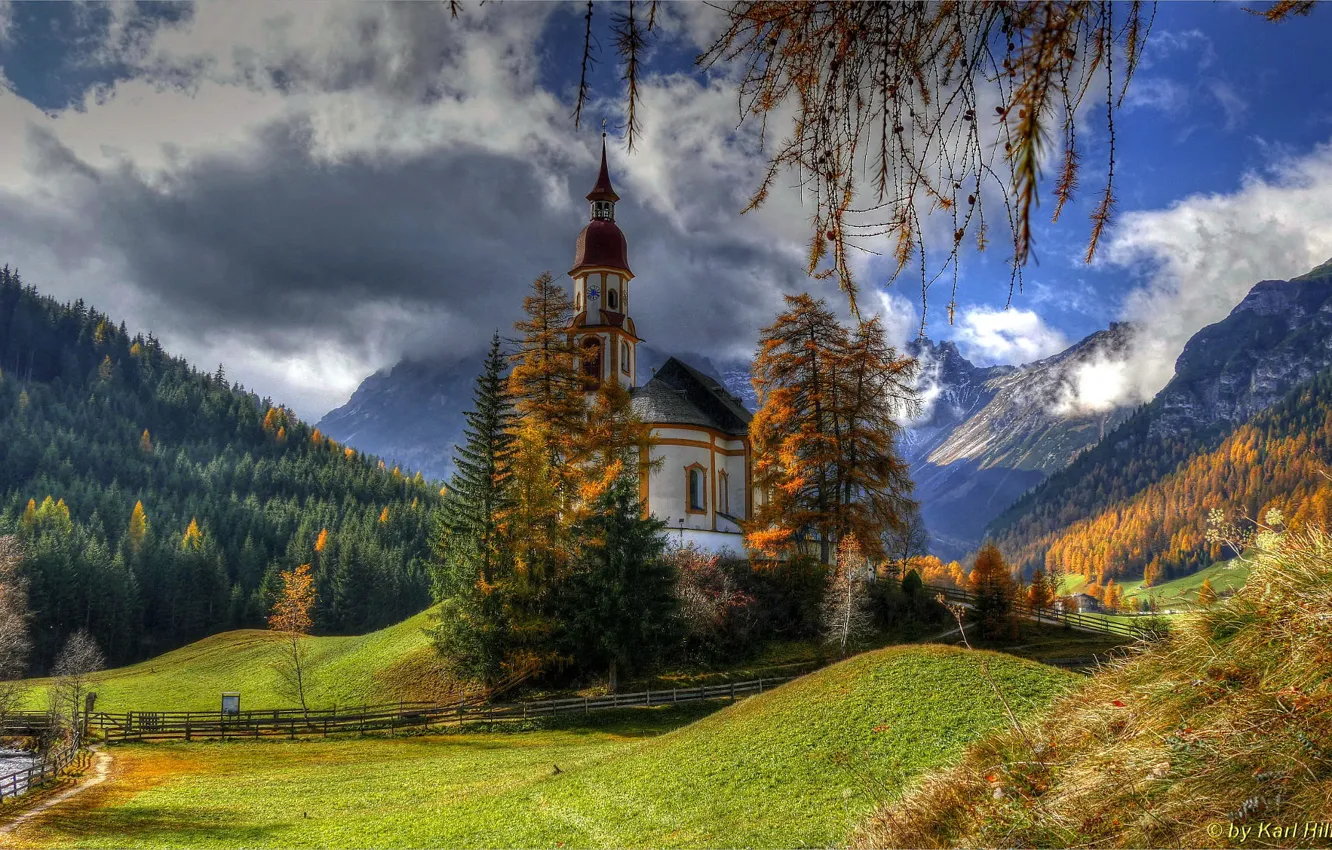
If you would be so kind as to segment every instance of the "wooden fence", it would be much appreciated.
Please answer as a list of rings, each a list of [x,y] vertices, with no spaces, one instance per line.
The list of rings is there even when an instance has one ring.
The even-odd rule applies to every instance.
[[[39,786],[54,779],[71,767],[84,768],[91,756],[90,752],[82,746],[82,741],[77,738],[69,743],[45,755],[34,765],[0,776],[0,800],[19,796],[31,788]]]
[[[1132,623],[1114,619],[1103,615],[1056,611],[1052,609],[1035,610],[1025,601],[1013,601],[1011,610],[1019,616],[1053,624],[1065,625],[1076,630],[1119,636],[1135,639],[1147,639],[1156,636],[1155,630]],[[923,585],[926,591],[943,595],[948,600],[972,606],[976,599],[975,594],[965,590],[932,585]]]
[[[298,709],[257,710],[225,715],[218,712],[95,712],[89,719],[108,744],[162,740],[235,739],[278,735],[290,737],[416,728],[482,722],[512,721],[623,708],[731,699],[758,693],[796,677],[783,677],[682,689],[650,690],[635,693],[503,703],[480,703],[463,700],[455,703],[399,703],[351,708],[306,711]]]

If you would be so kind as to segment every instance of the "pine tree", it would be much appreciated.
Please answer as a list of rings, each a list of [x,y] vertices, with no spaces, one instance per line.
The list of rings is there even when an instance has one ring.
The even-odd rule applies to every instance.
[[[513,582],[513,559],[505,532],[505,518],[513,504],[512,461],[514,414],[504,373],[505,361],[496,332],[484,366],[473,387],[473,409],[466,414],[465,444],[456,449],[454,473],[438,517],[435,556],[431,568],[436,596],[443,601],[440,624],[432,634],[437,647],[458,674],[488,682],[497,681],[510,657],[510,600],[516,589]]]
[[[495,333],[483,370],[473,388],[473,410],[466,413],[465,444],[455,449],[454,463],[456,470],[449,483],[449,496],[442,507],[440,524],[445,548],[484,584],[495,584],[508,558],[502,532],[503,518],[512,506],[511,464],[514,438],[512,431],[514,415],[505,377],[499,334]]]
[[[631,472],[620,476],[595,502],[590,512],[574,527],[574,539],[581,543],[568,579],[561,583],[559,606],[562,641],[570,657],[583,664],[600,663],[606,665],[612,690],[616,687],[620,669],[641,670],[658,661],[680,634],[674,570],[665,556],[665,523],[650,515],[645,516],[639,496],[637,475]]]

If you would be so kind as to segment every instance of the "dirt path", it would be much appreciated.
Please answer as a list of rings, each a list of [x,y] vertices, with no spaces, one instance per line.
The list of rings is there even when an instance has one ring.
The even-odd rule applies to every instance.
[[[82,792],[98,785],[106,780],[112,763],[112,757],[104,750],[96,750],[94,757],[94,763],[89,774],[75,785],[39,803],[32,808],[18,815],[15,819],[0,827],[0,835],[12,834],[21,825]]]

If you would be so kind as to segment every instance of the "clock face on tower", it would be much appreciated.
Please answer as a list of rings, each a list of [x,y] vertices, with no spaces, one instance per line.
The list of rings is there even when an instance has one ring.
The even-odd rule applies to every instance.
[[[599,297],[599,290],[595,287],[591,287],[588,291],[589,298],[595,298]]]

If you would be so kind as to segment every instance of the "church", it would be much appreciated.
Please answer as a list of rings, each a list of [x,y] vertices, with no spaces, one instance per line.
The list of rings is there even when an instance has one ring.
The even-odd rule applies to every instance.
[[[710,552],[729,550],[742,557],[745,552],[740,522],[752,515],[755,496],[749,435],[750,412],[717,381],[673,357],[648,377],[638,371],[638,337],[631,309],[630,284],[634,277],[629,265],[626,239],[615,221],[616,194],[609,178],[604,133],[601,163],[596,185],[586,197],[590,204],[590,220],[578,237],[572,269],[574,316],[569,330],[583,375],[602,381],[617,381],[631,392],[633,413],[650,426],[654,440],[653,461],[661,460],[641,482],[641,495],[647,511],[665,522],[672,538]]]

